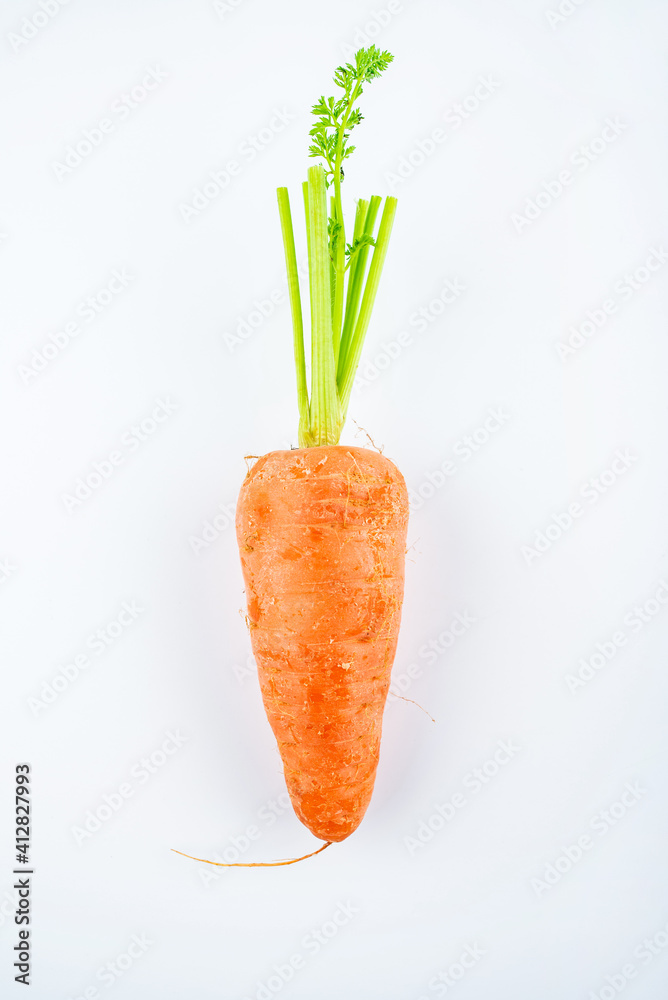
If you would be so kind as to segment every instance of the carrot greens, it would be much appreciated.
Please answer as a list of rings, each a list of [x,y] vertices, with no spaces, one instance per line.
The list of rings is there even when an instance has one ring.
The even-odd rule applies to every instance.
[[[357,202],[351,242],[346,243],[341,187],[344,176],[343,163],[356,148],[348,143],[352,129],[364,119],[356,103],[365,85],[379,76],[389,65],[394,56],[373,46],[355,52],[354,62],[337,67],[333,82],[344,92],[338,97],[320,98],[312,108],[317,123],[311,128],[309,155],[324,161],[309,167],[303,188],[309,279],[311,367],[310,398],[307,387],[302,308],[290,204],[287,187],[277,188],[279,211],[284,246],[293,329],[299,413],[299,446],[306,447],[337,444],[346,418],[353,383],[376,296],[396,209],[396,197],[386,196],[377,235],[373,232],[382,200],[378,195]]]

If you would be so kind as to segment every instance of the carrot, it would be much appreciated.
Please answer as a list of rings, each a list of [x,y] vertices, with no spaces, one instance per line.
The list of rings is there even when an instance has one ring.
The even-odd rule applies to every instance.
[[[370,801],[378,762],[382,717],[397,643],[404,585],[404,559],[409,504],[404,479],[394,464],[378,453],[358,447],[327,446],[268,453],[253,466],[243,485],[237,507],[237,532],[246,589],[252,647],[257,662],[264,706],[281,754],[288,790],[297,816],[320,840],[342,841],[358,827]]]
[[[389,65],[393,56],[372,46],[355,53],[355,61],[335,70],[334,81],[343,94],[315,102],[310,155],[325,161],[309,167],[303,189],[309,269],[311,392],[307,387],[301,295],[288,188],[277,189],[291,309],[299,417],[299,448],[272,452],[256,460],[242,485],[237,506],[236,527],[246,592],[251,642],[257,663],[264,708],[278,744],[289,794],[297,816],[325,845],[306,858],[349,836],[361,823],[372,794],[379,757],[382,720],[397,643],[403,598],[408,499],[404,477],[390,460],[373,450],[339,444],[388,246],[397,201],[386,196],[376,233],[381,197],[357,201],[352,242],[346,243],[341,193],[342,165],[355,148],[347,144],[352,130],[363,118],[356,103],[365,84],[377,78]]]

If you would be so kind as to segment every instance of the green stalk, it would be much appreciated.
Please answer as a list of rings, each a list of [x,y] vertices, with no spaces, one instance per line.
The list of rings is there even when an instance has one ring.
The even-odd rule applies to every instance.
[[[284,246],[289,296],[294,336],[294,352],[297,382],[298,404],[300,420],[300,435],[302,428],[306,429],[309,424],[309,404],[306,378],[302,312],[297,264],[289,199],[287,187],[277,188],[278,206]]]
[[[332,324],[335,341],[337,345],[336,353],[338,358],[343,318],[345,251],[345,238],[344,223],[341,194],[341,169],[343,157],[343,138],[354,103],[360,95],[362,88],[361,83],[358,81],[350,94],[348,102],[348,108],[338,129],[334,167],[334,179],[336,217],[340,224],[340,229],[337,240],[335,257],[336,287]]]
[[[311,393],[307,389],[303,320],[293,230],[287,188],[277,189],[292,318],[299,408],[299,446],[303,448],[338,444],[383,267],[396,208],[396,198],[386,198],[376,241],[372,237],[382,198],[375,196],[357,202],[351,253],[346,265],[346,246],[341,188],[343,177],[342,164],[355,149],[349,143],[350,131],[364,119],[359,108],[354,106],[366,85],[380,76],[393,60],[392,54],[373,45],[355,51],[354,62],[336,67],[333,83],[344,92],[338,98],[321,96],[311,108],[316,120],[309,133],[312,139],[308,155],[324,160],[326,171],[321,164],[310,167],[302,189],[306,224],[310,317]],[[374,250],[367,274],[370,245]],[[329,182],[333,190],[327,195]]]
[[[304,181],[302,184],[306,229],[307,245],[307,253],[309,280],[309,299],[311,311],[312,311],[313,294],[312,285],[312,273],[310,264],[311,260],[310,229],[309,231],[309,193],[308,181]]]
[[[369,201],[361,198],[357,200],[353,236],[353,245],[357,238],[362,235],[369,205]],[[349,279],[344,313],[347,314],[351,298],[352,283],[359,255],[355,254],[352,262],[349,266]]]
[[[378,287],[395,215],[397,202],[395,197],[387,196],[385,203],[359,314],[339,382],[339,392],[343,420],[345,420],[354,380]]]
[[[331,291],[332,317],[334,317],[337,282],[337,276],[332,251],[332,247],[330,243],[330,275]],[[338,358],[339,342],[333,327],[333,344],[335,364]],[[336,221],[336,208],[335,199],[332,195],[330,198],[330,217]]]
[[[357,318],[364,282],[367,260],[370,248],[366,245],[358,251],[351,265],[348,283],[348,293],[338,362],[337,379],[340,384]],[[379,196],[372,196],[369,202],[361,201],[367,208],[362,227],[359,234],[373,235],[376,217],[382,200]],[[358,221],[357,216],[355,225],[357,230]]]
[[[312,378],[309,430],[314,445],[329,445],[338,443],[341,429],[341,408],[336,385],[336,373],[333,344],[330,263],[327,224],[328,218],[325,173],[321,165],[315,165],[308,168],[308,205],[309,267],[311,278],[311,328]]]
[[[340,223],[340,229],[337,237],[334,258],[335,283],[332,317],[333,334],[335,345],[335,353],[338,359],[343,315],[344,271],[345,263],[345,236],[341,194],[341,177],[342,132],[340,129],[337,145],[337,151],[334,169],[334,209],[335,217]]]

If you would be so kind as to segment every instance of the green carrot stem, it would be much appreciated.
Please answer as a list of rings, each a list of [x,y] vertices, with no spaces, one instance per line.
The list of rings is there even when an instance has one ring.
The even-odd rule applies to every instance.
[[[396,208],[396,199],[387,197],[375,242],[372,236],[381,201],[378,196],[357,202],[353,239],[349,252],[346,247],[341,188],[343,177],[342,165],[356,148],[348,143],[352,131],[364,118],[355,105],[365,85],[380,76],[393,60],[392,54],[373,45],[355,51],[354,62],[339,66],[334,73],[334,84],[344,92],[338,98],[321,96],[311,108],[317,119],[310,131],[309,155],[324,160],[327,170],[320,165],[309,168],[307,181],[302,186],[307,239],[310,316],[311,382],[310,397],[307,388],[303,322],[291,214],[286,188],[278,188],[278,193],[292,317],[300,419],[299,428],[299,447],[337,445],[344,422],[354,379],[376,295]],[[375,247],[367,275],[369,246]],[[327,188],[330,181],[334,187],[329,199],[329,217]]]
[[[341,169],[343,138],[343,124],[338,131],[334,169],[334,217],[340,226],[335,244],[334,255],[334,266],[336,283],[333,304],[332,321],[333,333],[336,345],[336,353],[338,357],[338,346],[340,342],[343,316],[345,249],[345,238],[341,191]]]
[[[343,419],[345,420],[353,384],[378,287],[395,215],[397,202],[395,197],[388,196],[386,198],[372,259],[359,313],[346,357],[344,367],[339,380],[339,394]]]
[[[338,277],[335,266],[334,257],[334,252],[335,238],[331,238],[329,243],[330,261],[331,302],[332,306],[333,330],[333,344],[335,365],[338,359],[339,345],[340,338],[337,335],[334,325],[334,316],[336,305],[336,292],[338,281]],[[334,196],[330,196],[330,217],[333,224],[336,220],[336,202]],[[343,275],[341,275],[341,281],[343,281]]]
[[[312,301],[313,297],[312,284],[312,270],[310,265],[311,259],[310,231],[309,224],[309,194],[308,181],[303,181],[302,187],[306,227],[307,247],[308,268],[309,276],[309,304],[312,311]]]
[[[307,427],[309,423],[309,403],[306,377],[303,326],[299,280],[289,199],[287,187],[277,188],[278,205],[285,255],[289,297],[293,328],[294,352],[297,382],[298,406],[301,426]]]
[[[369,246],[363,246],[357,253],[351,265],[348,282],[348,294],[338,362],[337,380],[340,387],[352,336],[354,331],[358,314],[360,301],[364,285]],[[373,235],[375,220],[383,198],[373,195],[369,202],[361,201],[362,205],[366,205],[367,209],[359,235]],[[356,227],[359,222],[356,217]]]
[[[363,232],[369,204],[368,200],[360,198],[356,203],[356,208],[353,235],[353,245]],[[349,280],[346,299],[345,310],[346,314],[348,311],[351,297],[352,285],[352,281],[359,255],[356,254],[349,269]]]
[[[341,408],[336,387],[336,372],[332,339],[332,316],[327,201],[325,173],[321,165],[315,165],[308,168],[308,219],[311,286],[311,329],[312,377],[309,431],[315,445],[337,444],[341,429]]]

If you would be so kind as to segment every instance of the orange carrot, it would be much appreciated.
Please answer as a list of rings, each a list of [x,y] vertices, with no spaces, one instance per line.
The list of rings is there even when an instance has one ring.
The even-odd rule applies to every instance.
[[[335,71],[334,82],[342,91],[338,99],[321,97],[313,107],[310,155],[325,162],[309,167],[303,189],[309,269],[311,392],[307,389],[301,297],[288,188],[277,189],[291,309],[299,411],[299,448],[266,454],[249,470],[238,500],[236,524],[248,605],[248,619],[265,709],[278,743],[288,789],[297,816],[316,836],[328,842],[342,841],[357,828],[369,804],[377,769],[383,714],[397,642],[403,596],[408,500],[404,478],[391,461],[371,450],[338,445],[386,255],[397,204],[396,198],[386,197],[377,232],[374,228],[382,198],[358,199],[351,243],[346,243],[341,191],[343,164],[355,147],[347,145],[352,129],[363,120],[357,102],[365,85],[386,71],[394,57],[372,45]]]
[[[382,198],[358,199],[351,243],[346,242],[341,194],[342,166],[355,147],[347,145],[351,130],[363,120],[357,103],[364,86],[385,71],[394,57],[371,46],[355,53],[354,62],[337,68],[333,81],[343,92],[337,99],[321,97],[313,108],[317,123],[311,129],[310,155],[325,161],[309,167],[303,189],[309,274],[311,392],[307,387],[300,285],[289,197],[285,186],[277,191],[292,320],[299,415],[299,449],[269,452],[248,471],[237,502],[236,526],[247,598],[249,627],[258,669],[264,706],[282,758],[288,790],[297,816],[325,845],[305,858],[350,835],[361,823],[372,794],[378,762],[383,713],[397,643],[403,595],[408,499],[404,478],[392,462],[374,451],[339,444],[388,246],[397,204],[396,198],[387,196],[375,231]],[[224,866],[257,867],[257,862]]]
[[[288,790],[297,816],[320,840],[342,841],[357,828],[370,802],[378,761],[383,712],[397,643],[403,594],[408,501],[404,479],[392,462],[375,452],[358,447],[328,446],[270,452],[253,465],[243,485],[237,507],[237,533],[246,588],[249,624],[265,709],[281,753]]]

